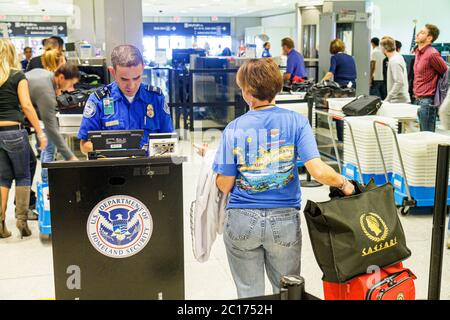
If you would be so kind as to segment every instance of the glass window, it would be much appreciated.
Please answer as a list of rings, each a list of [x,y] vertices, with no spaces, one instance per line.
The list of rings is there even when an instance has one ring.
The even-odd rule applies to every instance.
[[[153,36],[143,37],[143,44],[144,50],[143,54],[144,58],[146,61],[148,63],[155,60],[156,52],[155,54],[156,48],[156,37]]]
[[[201,37],[197,37],[197,43],[199,48],[207,49],[208,47],[209,55],[216,56],[222,53],[223,49],[227,47],[231,49],[232,47],[232,41],[231,37],[227,36],[228,37],[211,37],[199,36]]]

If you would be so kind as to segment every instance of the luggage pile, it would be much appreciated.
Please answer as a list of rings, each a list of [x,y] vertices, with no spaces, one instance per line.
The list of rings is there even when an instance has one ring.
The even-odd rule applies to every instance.
[[[380,156],[375,133],[373,126],[373,121],[380,121],[388,124],[397,131],[398,129],[398,120],[390,118],[375,116],[366,116],[364,117],[350,117],[346,118],[344,134],[344,160],[343,175],[349,179],[361,182],[360,174],[357,168],[357,158],[355,153],[349,128],[349,123],[353,130],[353,134],[355,141],[358,156],[360,161],[364,184],[366,184],[373,178],[378,186],[386,183],[385,173],[382,161]],[[393,162],[394,138],[388,127],[383,127],[379,129],[380,142],[384,154],[389,177],[392,177],[393,167]]]
[[[405,235],[397,213],[397,209],[394,200],[393,186],[389,183],[378,188],[372,180],[365,188],[355,183],[358,192],[353,196],[346,197],[338,190],[332,188],[331,194],[332,200],[322,203],[308,202],[304,211],[315,257],[323,273],[324,296],[326,300],[415,300],[414,274],[408,269],[403,267],[402,262],[411,256],[411,251],[407,248]]]
[[[328,100],[330,98],[346,98],[355,97],[356,93],[355,94],[355,89],[351,88],[341,88],[339,84],[333,81],[324,81],[313,86],[310,92],[314,98],[315,107],[321,109],[329,109]]]
[[[417,203],[417,207],[429,207],[434,206],[434,202],[436,179],[438,144],[450,144],[450,137],[432,132],[419,132],[414,133],[398,135],[398,141],[408,183],[410,188],[411,196]],[[393,182],[395,189],[395,196],[396,202],[399,206],[407,196],[405,177],[403,175],[401,163],[396,149],[393,155]]]

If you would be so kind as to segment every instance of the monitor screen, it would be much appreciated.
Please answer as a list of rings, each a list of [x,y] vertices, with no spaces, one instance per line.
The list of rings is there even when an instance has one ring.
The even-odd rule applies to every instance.
[[[88,132],[89,140],[93,143],[93,147],[94,151],[109,150],[133,150],[140,149],[141,142],[144,132],[143,130],[112,130],[110,131],[92,131]]]

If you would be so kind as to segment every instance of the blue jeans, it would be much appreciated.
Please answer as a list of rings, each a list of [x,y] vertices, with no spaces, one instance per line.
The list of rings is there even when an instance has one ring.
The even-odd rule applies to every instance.
[[[46,149],[44,149],[41,153],[41,163],[47,163],[55,161],[56,149],[56,147],[54,143],[48,138],[48,143]],[[41,176],[43,184],[44,183],[48,183],[48,169],[43,168],[41,172]]]
[[[428,131],[435,132],[438,108],[434,106],[434,98],[423,98],[415,101],[415,104],[420,106],[420,109],[418,110],[418,114],[420,125],[420,131]]]
[[[0,186],[10,188],[14,179],[17,186],[21,187],[24,186],[31,186],[30,159],[30,154],[31,150],[28,139],[28,135],[26,130],[15,130],[11,131],[0,131]]]
[[[385,88],[384,81],[373,81],[373,82],[370,88],[370,95],[379,97],[383,100],[386,98],[387,94]]]
[[[274,294],[280,293],[280,280],[282,276],[291,275],[300,275],[301,263],[301,239],[300,216],[299,210],[291,208],[282,209],[228,209],[225,221],[224,239],[228,260],[239,298],[259,297],[265,295],[265,283],[264,268],[272,285]]]

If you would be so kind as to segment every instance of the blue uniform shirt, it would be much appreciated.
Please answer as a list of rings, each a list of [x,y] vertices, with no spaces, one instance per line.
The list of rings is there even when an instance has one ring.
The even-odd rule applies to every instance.
[[[103,96],[97,92],[91,95],[88,100],[85,107],[82,121],[78,135],[78,139],[88,141],[88,131],[123,130],[144,130],[144,136],[141,142],[141,148],[148,143],[150,133],[166,133],[173,132],[172,120],[170,116],[170,110],[161,91],[157,88],[150,87],[142,84],[136,94],[132,103],[130,103],[120,90],[116,82],[114,82],[105,87]]]
[[[263,54],[262,52],[262,57],[264,58],[268,58],[272,57],[272,56],[269,50],[268,49],[264,49]]]
[[[287,61],[287,68],[286,72],[291,74],[291,80],[296,76],[303,78],[307,78],[307,74],[304,59],[301,53],[294,49],[288,54]]]
[[[223,133],[220,145],[216,155],[213,167],[214,172],[226,176],[236,176],[236,183],[231,193],[227,208],[242,209],[301,208],[301,193],[297,165],[297,159],[304,163],[320,156],[312,130],[307,119],[297,113],[280,108],[274,108],[257,111],[250,111],[229,124]]]

